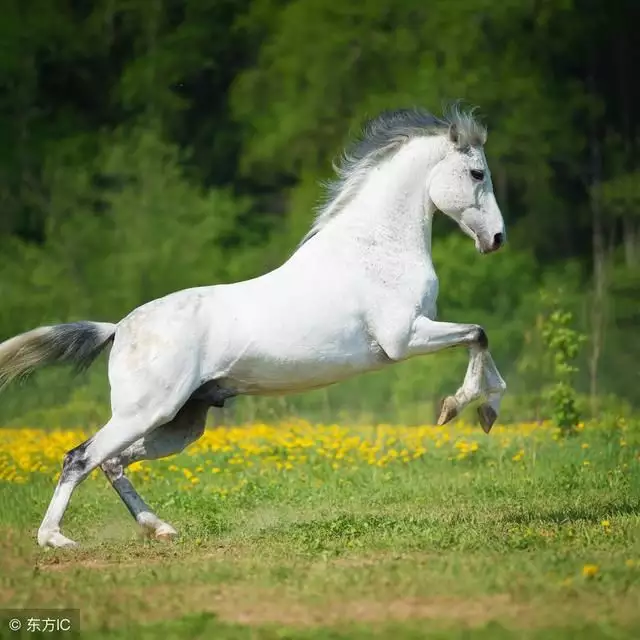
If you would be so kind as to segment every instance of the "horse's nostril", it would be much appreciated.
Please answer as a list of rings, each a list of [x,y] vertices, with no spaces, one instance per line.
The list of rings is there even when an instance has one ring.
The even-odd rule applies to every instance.
[[[503,233],[498,233],[494,235],[494,247],[496,248],[500,247],[503,243],[504,237]]]

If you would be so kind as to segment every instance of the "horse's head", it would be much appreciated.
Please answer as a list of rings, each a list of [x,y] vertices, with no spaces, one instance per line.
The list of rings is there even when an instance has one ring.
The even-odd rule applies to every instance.
[[[483,130],[476,130],[472,136],[468,131],[461,131],[456,124],[450,124],[447,151],[444,158],[435,166],[431,173],[428,188],[428,196],[435,207],[456,221],[464,232],[475,240],[476,248],[482,253],[488,253],[499,249],[506,240],[504,221],[494,195],[490,172],[487,163],[483,148],[486,134]]]

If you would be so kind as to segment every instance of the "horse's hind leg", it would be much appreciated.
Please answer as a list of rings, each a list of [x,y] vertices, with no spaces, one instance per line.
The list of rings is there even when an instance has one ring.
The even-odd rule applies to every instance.
[[[60,533],[60,524],[72,494],[78,484],[84,480],[92,471],[106,459],[117,453],[139,438],[148,429],[141,429],[140,425],[132,424],[120,420],[114,416],[105,426],[92,437],[77,447],[71,450],[65,455],[59,480],[48,508],[39,529],[37,538],[40,546],[50,546],[54,547],[75,546],[75,542]]]
[[[119,453],[155,428],[172,420],[177,412],[172,406],[172,402],[165,399],[165,403],[161,410],[151,413],[143,412],[125,417],[118,413],[114,414],[109,422],[92,437],[65,455],[62,471],[52,498],[38,532],[38,543],[42,546],[62,547],[76,545],[73,541],[61,534],[60,524],[74,489],[97,467]],[[177,405],[179,407],[185,400],[181,400]]]
[[[124,473],[124,468],[137,461],[162,458],[180,452],[190,444],[200,438],[204,431],[208,406],[203,402],[192,400],[187,402],[172,421],[156,429],[134,443],[117,456],[106,461],[101,466],[103,471],[129,511],[139,525],[160,539],[172,537],[178,534],[171,525],[158,518],[137,492]]]

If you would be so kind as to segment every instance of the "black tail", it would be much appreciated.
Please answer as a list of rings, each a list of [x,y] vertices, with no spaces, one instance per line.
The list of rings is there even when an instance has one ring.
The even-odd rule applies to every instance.
[[[78,370],[86,369],[113,339],[117,324],[83,321],[38,328],[14,337],[0,344],[0,388],[17,378],[27,375],[39,367],[51,364],[74,364]]]

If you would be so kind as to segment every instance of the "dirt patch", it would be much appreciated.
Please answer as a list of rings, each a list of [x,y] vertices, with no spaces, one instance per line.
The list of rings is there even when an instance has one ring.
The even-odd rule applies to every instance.
[[[37,565],[40,570],[56,572],[71,571],[78,569],[98,570],[111,569],[133,569],[176,562],[181,564],[198,563],[205,561],[225,559],[237,555],[237,551],[223,546],[213,550],[186,556],[178,552],[174,554],[165,554],[151,553],[132,558],[130,554],[126,555],[126,559],[112,558],[97,558],[89,556],[77,557],[72,556],[75,552],[70,552],[63,557],[55,555],[38,559]]]
[[[86,560],[66,561],[59,561],[54,560],[41,562],[38,563],[38,568],[43,571],[58,572],[70,571],[76,569],[89,569],[102,570],[108,568],[137,568],[141,566],[161,562],[157,559],[142,559],[138,561],[111,561],[95,559],[84,559]]]
[[[453,623],[466,628],[481,627],[492,621],[498,621],[505,626],[516,629],[538,629],[548,627],[572,625],[579,613],[579,621],[601,622],[613,616],[618,623],[637,621],[637,601],[634,597],[616,598],[614,612],[597,596],[583,598],[579,604],[572,600],[557,602],[542,601],[525,603],[517,601],[510,594],[497,594],[473,597],[438,596],[428,597],[396,597],[369,599],[326,598],[309,600],[301,600],[279,588],[259,588],[245,583],[218,585],[160,585],[143,590],[119,591],[117,595],[120,611],[124,605],[128,612],[134,612],[136,622],[153,622],[194,613],[212,613],[225,622],[253,626],[277,624],[292,627],[336,627],[351,623],[378,624],[424,620],[445,625]]]
[[[388,563],[408,561],[418,565],[427,563],[434,558],[438,557],[437,554],[420,553],[418,552],[402,553],[381,551],[381,552],[374,553],[347,555],[331,559],[324,563],[343,568],[351,568],[374,567]]]
[[[135,557],[123,551],[122,558],[96,558],[91,551],[70,551],[60,555],[40,556],[35,563],[41,571],[71,571],[78,568],[103,570],[108,569],[133,569],[171,562],[188,563],[200,563],[208,561],[243,559],[251,558],[255,551],[235,545],[203,549],[186,555],[181,551],[163,553],[153,550]],[[413,553],[409,554],[381,552],[363,555],[344,556],[328,560],[309,562],[309,568],[329,565],[341,568],[349,568],[374,567],[384,563],[404,561],[410,561],[416,564],[421,564],[429,561],[434,555]]]
[[[520,611],[511,601],[509,595],[498,595],[471,600],[450,597],[393,599],[388,601],[380,601],[328,602],[316,607],[304,604],[262,598],[250,603],[239,602],[237,598],[232,599],[222,598],[219,602],[216,613],[222,620],[249,625],[257,625],[275,623],[293,626],[333,626],[349,622],[370,623],[415,620],[452,620],[464,623],[468,626],[479,626],[495,618],[516,617]]]
[[[256,626],[274,624],[296,627],[331,626],[352,622],[370,623],[414,620],[437,620],[462,622],[467,626],[480,626],[496,618],[505,619],[514,619],[522,614],[526,607],[514,603],[509,595],[503,594],[470,599],[450,597],[416,598],[398,598],[387,600],[327,601],[312,603],[293,600],[278,590],[260,589],[237,585],[214,586],[210,585],[193,585],[186,588],[171,588],[167,585],[160,585],[143,591],[121,592],[117,596],[130,604],[136,603],[139,621],[141,617],[150,622],[190,613],[214,612],[224,622]]]

